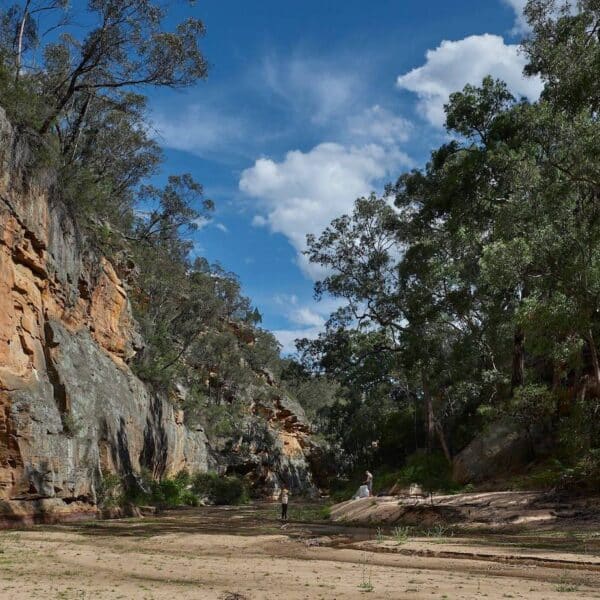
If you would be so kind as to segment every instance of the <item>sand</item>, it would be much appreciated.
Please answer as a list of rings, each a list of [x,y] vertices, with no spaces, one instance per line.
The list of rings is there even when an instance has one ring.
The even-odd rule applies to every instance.
[[[271,509],[261,509],[257,518],[251,509],[200,508],[189,511],[175,511],[158,518],[59,526],[0,532],[0,598],[14,599],[218,599],[222,600],[379,599],[477,599],[524,598],[535,600],[558,598],[600,598],[600,566],[595,544],[592,551],[539,549],[496,543],[486,538],[419,538],[399,542],[372,531],[293,523],[282,529]]]

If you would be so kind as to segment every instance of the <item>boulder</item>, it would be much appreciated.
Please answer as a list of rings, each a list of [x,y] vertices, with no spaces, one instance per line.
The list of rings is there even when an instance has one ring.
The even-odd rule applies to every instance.
[[[461,484],[481,482],[512,473],[527,465],[534,457],[534,444],[531,436],[527,430],[522,426],[509,419],[505,419],[490,425],[486,431],[477,437],[463,450],[455,456],[453,463],[453,477],[456,482]]]

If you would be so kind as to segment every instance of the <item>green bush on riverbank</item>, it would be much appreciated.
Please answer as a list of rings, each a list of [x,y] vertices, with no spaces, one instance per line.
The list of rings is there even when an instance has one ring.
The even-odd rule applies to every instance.
[[[130,504],[141,506],[145,505],[161,507],[198,506],[203,501],[220,505],[235,505],[242,504],[248,501],[248,493],[243,481],[236,476],[220,476],[215,473],[200,473],[193,477],[186,471],[182,470],[173,477],[154,480],[149,472],[143,471],[136,485],[127,486],[121,477],[114,474],[108,474],[103,478],[98,490],[98,504],[104,508],[108,508]]]
[[[241,479],[236,476],[220,476],[213,472],[199,473],[193,478],[192,487],[192,491],[199,497],[206,498],[211,502],[218,505],[235,505],[247,503],[249,499],[246,487]]]

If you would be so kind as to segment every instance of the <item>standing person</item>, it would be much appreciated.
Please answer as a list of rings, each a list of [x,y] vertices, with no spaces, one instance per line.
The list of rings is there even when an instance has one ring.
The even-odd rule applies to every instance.
[[[365,473],[366,477],[364,484],[367,485],[369,492],[369,496],[373,496],[373,476],[371,472],[367,470]]]
[[[288,515],[288,510],[289,492],[287,487],[283,487],[280,494],[281,508],[281,521],[287,521]]]

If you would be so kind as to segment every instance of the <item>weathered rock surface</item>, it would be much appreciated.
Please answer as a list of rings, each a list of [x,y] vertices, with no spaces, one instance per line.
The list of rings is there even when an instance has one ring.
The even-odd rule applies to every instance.
[[[600,510],[597,498],[572,498],[568,500],[553,497],[543,492],[485,492],[481,493],[467,493],[416,498],[408,496],[395,497],[391,496],[367,498],[347,501],[331,507],[331,519],[336,522],[349,523],[356,525],[390,525],[401,524],[424,528],[454,526],[462,528],[492,528],[496,529],[533,526],[537,528],[556,528],[559,523],[568,527],[574,518],[581,524],[589,523],[591,527],[597,527],[600,520]]]
[[[509,420],[503,420],[491,425],[489,429],[476,438],[453,459],[453,478],[459,483],[475,483],[489,480],[495,477],[509,474],[528,464],[535,457],[535,440],[528,431]]]
[[[31,162],[28,147],[10,126],[0,108],[0,522],[46,520],[94,514],[98,484],[106,473],[117,473],[126,478],[136,478],[143,466],[158,476],[173,474],[185,467],[192,472],[235,466],[241,459],[214,451],[202,430],[188,430],[180,413],[165,399],[151,392],[130,370],[128,363],[141,345],[126,290],[113,265],[90,247],[63,206],[51,201],[52,173],[37,172],[34,177],[24,169]],[[267,419],[257,413],[251,416],[246,445],[258,481],[263,477],[265,488],[276,489],[278,480],[290,474],[302,488],[310,487],[310,474],[299,439],[308,439],[308,428],[296,426],[298,407],[293,412],[282,406]],[[253,435],[261,426],[275,444],[263,444]]]

